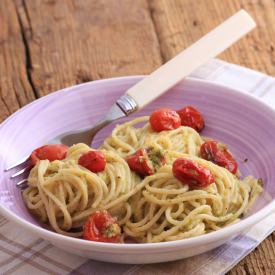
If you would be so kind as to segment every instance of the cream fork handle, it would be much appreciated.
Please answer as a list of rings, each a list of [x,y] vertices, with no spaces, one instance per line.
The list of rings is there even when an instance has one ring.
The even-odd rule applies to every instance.
[[[126,91],[126,94],[132,98],[137,105],[137,109],[141,109],[169,89],[175,85],[208,60],[220,54],[231,45],[253,29],[256,25],[254,21],[246,11],[241,10],[235,14],[200,39],[189,47],[148,76]]]

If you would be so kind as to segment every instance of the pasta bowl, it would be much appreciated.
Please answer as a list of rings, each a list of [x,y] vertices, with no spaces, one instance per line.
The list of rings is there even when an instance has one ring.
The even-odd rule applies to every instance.
[[[117,244],[93,242],[61,235],[53,232],[44,227],[28,211],[22,199],[21,192],[10,178],[10,173],[0,172],[0,211],[7,218],[28,231],[50,242],[54,245],[69,252],[97,260],[120,263],[152,263],[176,260],[199,254],[212,249],[223,244],[232,238],[245,231],[275,210],[275,158],[275,141],[273,137],[275,132],[275,111],[263,102],[248,94],[209,82],[188,78],[142,110],[109,126],[101,131],[94,140],[93,147],[97,147],[110,132],[115,124],[143,115],[147,115],[157,108],[162,107],[169,107],[175,109],[188,105],[196,106],[203,114],[206,122],[206,126],[203,135],[219,140],[229,145],[238,162],[243,176],[251,174],[258,178],[262,178],[264,183],[264,190],[250,211],[237,223],[217,231],[196,237],[171,242],[140,244]],[[0,171],[30,153],[33,149],[42,145],[52,137],[66,131],[87,127],[93,123],[108,110],[115,100],[121,96],[126,89],[140,80],[143,76],[132,76],[95,81],[79,85],[59,91],[35,101],[18,111],[0,125]]]

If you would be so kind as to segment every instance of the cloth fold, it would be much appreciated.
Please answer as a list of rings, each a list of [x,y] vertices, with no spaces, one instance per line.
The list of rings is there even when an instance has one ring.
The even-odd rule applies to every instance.
[[[15,224],[8,221],[0,215],[0,274],[18,274],[23,275],[33,273],[38,275],[43,274],[117,274],[178,274],[199,275],[224,274],[228,271],[265,239],[270,234],[275,230],[275,212],[254,226],[247,232],[237,237],[218,248],[200,255],[174,262],[144,265],[132,265],[105,263],[94,261],[70,254],[52,246],[51,244],[32,235]],[[217,59],[213,59],[195,71],[191,76],[197,78],[207,80],[239,90],[245,93],[250,93],[260,98],[275,109],[275,78],[266,75],[262,73],[258,72],[222,61]]]

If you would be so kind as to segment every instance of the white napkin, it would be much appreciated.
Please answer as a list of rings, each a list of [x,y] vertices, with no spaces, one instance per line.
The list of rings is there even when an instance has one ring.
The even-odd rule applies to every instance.
[[[275,213],[254,226],[245,234],[239,236],[221,247],[200,255],[170,263],[143,265],[128,265],[105,263],[90,260],[67,253],[56,248],[47,242],[37,238],[13,223],[8,221],[0,216],[0,274],[19,274],[21,275],[33,273],[38,275],[43,274],[100,274],[104,275],[113,274],[177,274],[200,275],[223,274],[227,272],[258,245],[263,240],[271,233],[275,230]],[[194,72],[191,77],[210,80],[219,84],[225,85],[239,90],[253,94],[261,98],[275,109],[275,79],[264,74],[245,68],[215,59],[209,62]]]

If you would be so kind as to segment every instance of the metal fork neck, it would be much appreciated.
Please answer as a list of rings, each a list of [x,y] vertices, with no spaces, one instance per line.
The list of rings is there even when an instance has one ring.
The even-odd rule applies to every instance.
[[[125,94],[116,101],[116,103],[120,108],[127,116],[132,113],[135,112],[138,108],[138,106],[135,100],[130,96],[126,94]]]
[[[115,120],[126,116],[136,111],[138,107],[134,99],[127,95],[123,95],[117,102],[113,104],[109,110],[103,118],[97,122],[91,127],[86,128],[75,131],[71,131],[64,134],[52,140],[52,143],[62,143],[70,146],[76,143],[81,142],[85,143],[90,145],[93,138],[97,132],[110,123]]]

